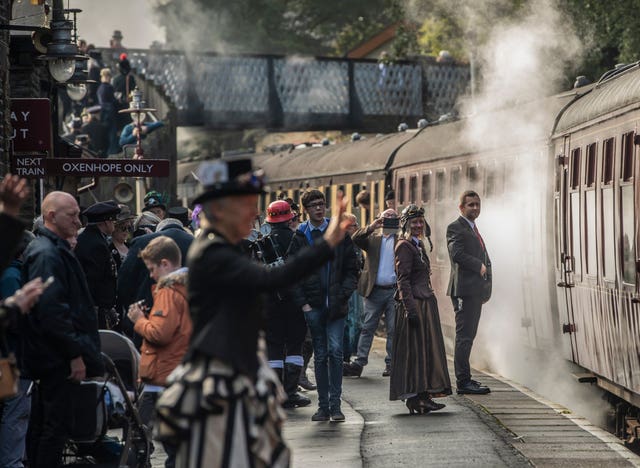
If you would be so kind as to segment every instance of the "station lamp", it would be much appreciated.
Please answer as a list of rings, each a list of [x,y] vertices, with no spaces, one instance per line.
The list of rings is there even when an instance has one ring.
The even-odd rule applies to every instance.
[[[57,82],[62,83],[66,82],[73,77],[76,67],[76,61],[88,60],[88,56],[80,55],[76,44],[72,39],[72,31],[74,28],[74,22],[67,20],[64,15],[63,0],[54,0],[52,14],[52,19],[50,23],[51,36],[51,40],[47,46],[47,53],[39,58],[48,62],[48,69],[52,76]]]

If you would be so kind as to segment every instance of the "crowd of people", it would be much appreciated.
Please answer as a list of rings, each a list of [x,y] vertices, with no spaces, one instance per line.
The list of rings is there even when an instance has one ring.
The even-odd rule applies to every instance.
[[[79,51],[89,56],[88,67],[88,78],[93,81],[88,83],[86,96],[73,101],[68,93],[62,92],[65,132],[62,138],[71,143],[88,149],[97,157],[102,158],[121,153],[124,147],[136,144],[138,135],[143,139],[150,133],[163,126],[163,122],[156,119],[152,113],[145,113],[145,119],[138,128],[137,122],[132,122],[131,114],[119,113],[120,110],[127,109],[132,98],[131,94],[136,88],[136,82],[126,49],[122,44],[123,34],[118,30],[113,32],[106,58],[93,44],[88,44],[83,39],[78,42]]]
[[[329,219],[324,192],[312,188],[304,192],[298,202],[284,195],[258,214],[258,197],[263,191],[262,173],[253,170],[250,160],[204,162],[198,172],[201,188],[192,213],[185,207],[169,207],[159,192],[148,192],[143,213],[133,214],[127,206],[104,200],[82,210],[73,195],[53,191],[45,196],[33,232],[24,231],[16,217],[26,189],[18,178],[7,176],[0,187],[2,233],[6,238],[3,276],[0,280],[2,330],[8,344],[2,355],[14,353],[22,373],[18,393],[0,404],[0,465],[7,466],[57,467],[69,433],[69,413],[79,382],[104,374],[98,330],[110,329],[129,337],[141,353],[139,374],[144,390],[137,404],[141,420],[151,428],[167,454],[166,466],[288,466],[290,453],[282,438],[283,410],[309,406],[312,400],[300,389],[317,391],[317,408],[311,421],[342,422],[341,399],[343,377],[361,377],[382,317],[386,334],[385,377],[390,377],[389,400],[403,400],[411,413],[425,414],[445,407],[434,399],[452,394],[436,299],[430,281],[430,230],[423,209],[413,204],[396,213],[393,193],[387,199],[387,205],[369,226],[358,227],[358,217],[346,212],[347,204],[339,194]],[[479,194],[468,190],[460,198],[461,217],[446,228],[452,268],[449,290],[456,314],[455,369],[458,393],[487,393],[491,390],[471,378],[469,358],[482,307],[491,293],[491,264],[475,222],[480,212]],[[315,385],[310,381],[307,366],[312,356]]]

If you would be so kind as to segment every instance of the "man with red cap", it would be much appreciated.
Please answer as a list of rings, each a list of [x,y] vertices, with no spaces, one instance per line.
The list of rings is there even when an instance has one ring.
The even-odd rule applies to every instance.
[[[304,317],[294,303],[289,290],[283,289],[268,295],[265,302],[267,354],[270,366],[281,379],[288,398],[282,405],[286,408],[291,408],[307,406],[311,404],[311,400],[297,392],[299,378],[303,368],[302,345],[304,341],[307,329]],[[271,226],[271,233],[258,242],[264,263],[276,265],[286,260],[294,233],[289,226],[290,221],[296,216],[292,211],[288,202],[284,200],[278,200],[271,203],[266,210],[266,222]]]

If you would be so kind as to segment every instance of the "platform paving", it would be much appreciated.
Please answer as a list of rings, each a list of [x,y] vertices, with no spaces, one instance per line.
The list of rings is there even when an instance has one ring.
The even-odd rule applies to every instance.
[[[410,415],[402,402],[388,401],[388,379],[381,376],[384,365],[384,340],[376,338],[369,361],[361,378],[344,378],[342,409],[346,417],[345,423],[314,422],[310,420],[317,403],[316,392],[305,392],[314,401],[310,407],[289,410],[283,434],[292,452],[292,468],[421,467],[603,467],[640,466],[640,458],[626,448],[617,438],[572,413],[567,409],[548,401],[528,390],[499,376],[474,372],[481,382],[491,387],[492,394],[480,396],[454,395],[438,400],[448,405],[445,409],[425,415]],[[159,449],[152,458],[154,468],[163,466],[163,455]],[[450,374],[454,370],[449,362]]]

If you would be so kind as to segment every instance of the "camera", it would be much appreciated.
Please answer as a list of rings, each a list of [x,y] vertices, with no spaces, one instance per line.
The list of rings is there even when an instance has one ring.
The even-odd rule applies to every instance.
[[[383,218],[383,229],[398,229],[399,227],[399,219],[397,218]]]

